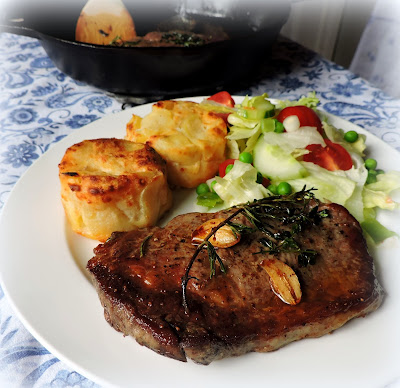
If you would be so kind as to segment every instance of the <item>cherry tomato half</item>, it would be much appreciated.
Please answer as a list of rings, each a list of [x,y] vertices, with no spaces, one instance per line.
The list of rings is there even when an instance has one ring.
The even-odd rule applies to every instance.
[[[226,91],[221,91],[207,98],[207,100],[211,100],[221,104],[225,105],[229,107],[233,107],[235,106],[235,102],[230,94]]]
[[[306,149],[310,151],[310,153],[303,156],[303,160],[307,162],[311,162],[331,171],[340,170],[349,170],[353,165],[351,157],[344,147],[327,139],[325,139],[326,146],[324,147],[319,144],[312,144],[307,146]]]
[[[311,109],[306,106],[300,105],[298,106],[293,106],[287,107],[281,110],[277,117],[277,120],[282,123],[288,117],[293,115],[297,116],[300,122],[300,126],[305,126],[316,127],[319,133],[323,136],[323,130],[321,121],[316,113]]]
[[[226,169],[228,165],[233,165],[236,159],[227,159],[219,165],[219,175],[222,179],[226,174]]]

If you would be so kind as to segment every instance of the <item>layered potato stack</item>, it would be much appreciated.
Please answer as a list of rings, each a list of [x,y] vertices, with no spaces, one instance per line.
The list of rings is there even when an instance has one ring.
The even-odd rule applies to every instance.
[[[219,166],[225,159],[227,127],[225,121],[214,113],[208,111],[196,103],[185,101],[162,101],[153,105],[152,112],[143,118],[134,115],[127,125],[126,139],[96,139],[83,141],[68,148],[59,165],[59,177],[61,184],[61,197],[66,216],[74,232],[90,238],[105,242],[114,231],[127,231],[155,225],[162,216],[172,205],[172,193],[170,187],[193,188],[215,175]]]
[[[168,101],[157,102],[152,108],[152,112],[142,118],[134,114],[127,126],[126,139],[136,142],[149,144],[167,161],[168,176],[169,182],[176,186],[186,188],[193,188],[217,174],[219,164],[225,160],[227,127],[223,119],[214,113],[207,110],[197,103],[185,101]]]
[[[59,166],[59,176],[61,184],[61,197],[66,216],[73,230],[84,236],[104,242],[115,231],[127,231],[137,228],[155,225],[158,220],[172,205],[172,194],[168,186],[165,161],[150,147],[144,144],[138,144],[122,139],[94,139],[81,142],[68,148]]]

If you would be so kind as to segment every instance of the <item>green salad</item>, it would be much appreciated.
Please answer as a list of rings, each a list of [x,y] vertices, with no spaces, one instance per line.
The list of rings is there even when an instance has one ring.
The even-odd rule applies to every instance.
[[[379,168],[379,162],[371,158],[366,158],[366,135],[351,131],[345,132],[329,123],[327,117],[320,117],[316,110],[319,101],[314,92],[296,101],[269,100],[268,94],[252,97],[246,96],[240,104],[235,104],[231,96],[227,99],[226,92],[221,92],[201,102],[204,107],[219,113],[227,120],[228,130],[227,140],[228,144],[227,160],[219,166],[219,174],[197,187],[197,204],[213,210],[230,207],[272,195],[286,195],[304,189],[315,189],[314,196],[321,201],[328,201],[342,205],[359,221],[367,238],[374,243],[378,243],[396,234],[379,223],[376,218],[376,210],[381,209],[393,210],[399,208],[400,204],[394,201],[391,196],[394,191],[400,188],[400,171],[384,171]]]

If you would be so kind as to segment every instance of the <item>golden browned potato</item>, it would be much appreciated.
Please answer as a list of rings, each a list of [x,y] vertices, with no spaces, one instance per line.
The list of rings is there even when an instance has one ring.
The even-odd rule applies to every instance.
[[[132,41],[136,36],[135,26],[131,16],[121,0],[89,0],[82,10],[77,22],[75,33],[75,39],[80,42],[103,45],[107,45],[117,38],[123,41]]]
[[[166,169],[166,163],[150,146],[136,143],[121,139],[94,139],[81,142],[68,148],[59,166],[59,176],[61,184],[61,197],[66,216],[73,230],[84,236],[104,242],[113,231],[127,231],[156,224],[157,220],[172,206],[172,194],[167,184]]]
[[[186,101],[160,101],[153,105],[152,112],[143,118],[133,115],[127,126],[127,132],[126,139],[150,145],[167,161],[168,177],[170,183],[180,187],[193,188],[215,175],[219,166],[225,159],[227,127],[223,119],[213,113],[202,108],[200,104]]]

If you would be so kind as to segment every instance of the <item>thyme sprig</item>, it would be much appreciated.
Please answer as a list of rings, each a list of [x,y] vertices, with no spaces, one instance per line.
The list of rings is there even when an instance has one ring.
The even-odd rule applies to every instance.
[[[282,240],[277,243],[270,239],[265,238],[261,238],[258,242],[268,249],[262,249],[254,254],[260,254],[269,253],[273,255],[277,255],[280,253],[294,253],[298,255],[297,257],[298,263],[300,267],[304,267],[308,265],[314,265],[316,262],[317,251],[310,249],[301,249],[299,245],[296,241],[292,236],[288,236]]]
[[[316,260],[317,252],[311,249],[301,249],[299,244],[296,240],[296,235],[305,229],[313,225],[317,225],[321,219],[328,216],[327,210],[318,210],[318,203],[309,210],[310,206],[310,201],[316,199],[310,190],[306,191],[304,190],[295,194],[301,194],[301,197],[295,197],[295,202],[302,202],[302,206],[272,206],[261,203],[251,208],[247,208],[244,214],[249,220],[263,232],[266,236],[259,240],[260,244],[267,249],[261,249],[259,253],[269,253],[277,256],[280,253],[297,253],[299,267],[315,264]],[[284,225],[291,225],[290,230],[286,230],[275,232],[267,222],[273,219],[278,221]]]
[[[187,287],[189,281],[196,278],[189,275],[195,260],[204,247],[207,247],[208,256],[210,264],[210,278],[216,275],[215,264],[217,260],[222,273],[227,273],[222,260],[209,240],[222,226],[229,225],[235,235],[239,233],[251,233],[259,230],[265,235],[259,241],[262,247],[259,253],[269,253],[275,255],[284,252],[297,253],[299,266],[304,266],[315,263],[317,252],[310,249],[302,250],[295,239],[296,235],[306,228],[319,223],[321,219],[328,216],[328,212],[324,210],[318,211],[318,202],[313,193],[314,189],[304,189],[286,196],[273,195],[238,207],[231,208],[236,210],[222,222],[211,230],[200,245],[198,245],[187,267],[181,282],[184,309],[188,314]],[[242,213],[252,226],[231,222],[231,220]],[[276,232],[270,221],[292,226],[286,230]],[[316,205],[310,209],[310,201],[315,201]]]
[[[239,208],[222,222],[211,230],[200,245],[198,245],[187,267],[184,275],[181,281],[183,304],[186,313],[188,313],[187,294],[186,295],[187,286],[188,282],[192,279],[198,279],[189,275],[191,269],[193,265],[195,260],[204,247],[207,246],[207,250],[211,269],[210,274],[210,278],[216,275],[215,267],[215,263],[217,260],[220,266],[221,272],[226,273],[226,269],[220,257],[217,253],[215,248],[209,240],[221,227],[229,223],[229,221],[242,212],[242,208]]]
[[[207,247],[208,257],[209,255],[210,271],[210,278],[211,278],[216,275],[215,261],[216,262],[217,260],[220,266],[221,272],[226,273],[226,270],[224,265],[220,257],[217,253],[214,247],[211,242],[207,241],[205,243]]]

